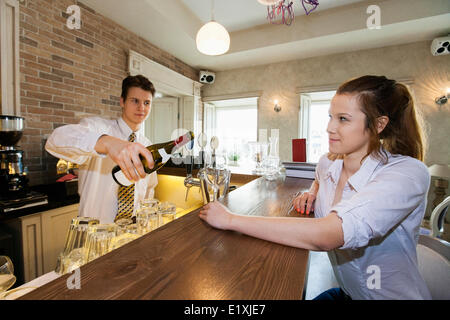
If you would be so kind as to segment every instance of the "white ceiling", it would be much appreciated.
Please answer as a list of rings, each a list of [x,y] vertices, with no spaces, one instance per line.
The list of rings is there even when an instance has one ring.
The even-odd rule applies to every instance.
[[[255,0],[215,0],[214,9],[215,20],[225,26],[230,33],[231,43],[230,49],[226,54],[219,56],[206,56],[197,51],[195,43],[196,34],[200,27],[211,18],[211,0],[79,0],[88,6],[181,60],[195,68],[203,70],[219,71],[344,52],[360,50],[433,39],[433,38],[450,34],[450,0],[319,0],[319,7],[309,15],[305,14],[300,0],[294,0],[295,19],[291,26],[269,24],[266,18],[268,9]],[[368,5],[379,5],[381,16],[381,30],[368,30],[366,22],[371,14],[367,13]]]
[[[215,20],[224,26],[230,32],[236,31],[249,28],[267,23],[267,7],[261,4],[256,0],[214,0],[214,12]],[[204,23],[211,21],[211,11],[213,2],[210,0],[181,0],[186,7],[191,11]],[[336,7],[364,1],[365,0],[319,0],[320,5],[312,12],[317,12]],[[300,4],[300,0],[291,0],[293,3],[295,17],[306,14],[303,8]],[[289,2],[286,0],[286,4]]]

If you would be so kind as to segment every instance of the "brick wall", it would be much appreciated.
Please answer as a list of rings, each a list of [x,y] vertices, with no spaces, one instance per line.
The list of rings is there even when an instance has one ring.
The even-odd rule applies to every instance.
[[[24,135],[19,144],[25,152],[24,163],[28,168],[31,186],[55,181],[57,159],[47,153],[44,148],[46,137],[57,127],[65,124],[78,123],[82,117],[95,116],[110,118],[119,116],[121,112],[119,101],[122,79],[127,76],[127,51],[131,49],[194,80],[198,79],[198,71],[112,21],[104,17],[82,4],[71,0],[26,0],[21,2],[20,11],[20,60],[21,82],[21,114],[25,119]],[[81,29],[71,31],[66,25],[67,17],[66,8],[75,3],[81,8]]]

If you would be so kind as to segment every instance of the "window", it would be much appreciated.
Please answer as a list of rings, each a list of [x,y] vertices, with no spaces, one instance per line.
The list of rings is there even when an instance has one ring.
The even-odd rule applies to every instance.
[[[232,99],[216,101],[212,101],[204,104],[205,132],[208,138],[208,149],[211,136],[216,135],[219,139],[219,152],[223,152],[231,156],[231,154],[237,154],[241,156],[245,151],[244,148],[248,141],[257,141],[257,106],[258,98],[252,98]]]
[[[335,94],[336,91],[324,91],[320,92],[301,93],[300,111],[299,116],[299,138],[306,138],[306,146],[307,162],[317,163],[320,157],[324,154],[328,152],[328,135],[326,131],[329,119],[328,113],[331,100]]]

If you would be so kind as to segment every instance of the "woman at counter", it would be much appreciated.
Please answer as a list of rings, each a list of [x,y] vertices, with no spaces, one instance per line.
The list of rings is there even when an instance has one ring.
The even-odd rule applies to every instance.
[[[381,76],[365,76],[343,83],[332,100],[329,112],[330,119],[327,129],[329,137],[329,153],[322,156],[316,168],[316,178],[310,189],[293,200],[294,207],[300,212],[314,210],[316,219],[301,218],[244,216],[232,213],[224,206],[217,202],[206,204],[198,216],[215,228],[237,231],[252,236],[285,245],[317,251],[327,251],[340,288],[333,288],[319,295],[316,299],[431,299],[428,289],[418,270],[416,249],[420,224],[424,215],[430,178],[426,167],[423,163],[423,140],[412,97],[407,88],[402,84]]]

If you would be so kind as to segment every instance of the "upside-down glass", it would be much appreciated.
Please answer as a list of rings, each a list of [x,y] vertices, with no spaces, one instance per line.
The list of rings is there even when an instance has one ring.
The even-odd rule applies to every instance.
[[[158,213],[160,226],[164,225],[176,219],[176,207],[173,203],[167,202],[163,202],[159,204],[158,209]]]
[[[159,225],[159,220],[157,212],[157,208],[145,208],[147,209],[142,209],[138,212],[136,214],[136,222],[138,230],[138,235],[143,235],[156,229]]]
[[[156,211],[160,201],[157,199],[152,198],[148,198],[146,199],[142,199],[139,203],[139,210],[149,208],[154,208]]]
[[[99,223],[98,219],[87,217],[77,217],[72,220],[67,233],[64,249],[58,256],[55,271],[60,274],[64,274],[78,268],[85,263],[85,255],[84,248],[86,241],[88,228]]]
[[[16,278],[14,275],[14,267],[12,262],[8,256],[0,256],[0,293],[3,292],[7,291],[10,287],[14,285]]]
[[[89,262],[111,251],[111,241],[116,237],[118,226],[113,223],[108,224],[101,224],[90,226],[88,230],[88,234],[84,252],[85,256],[85,263]]]
[[[73,250],[77,248],[83,248],[85,244],[87,236],[87,231],[89,226],[95,225],[99,223],[98,219],[87,217],[78,217],[73,219],[72,220],[66,237],[66,241],[63,253],[67,255]]]
[[[117,226],[117,235],[122,235],[120,234],[126,233],[127,227],[129,225],[133,224],[133,220],[130,218],[122,218],[115,221],[115,223]]]
[[[116,237],[115,237],[111,240],[110,247],[110,251],[118,248],[140,237],[138,226],[137,224],[129,224],[124,227],[124,228],[121,233],[117,233]]]

